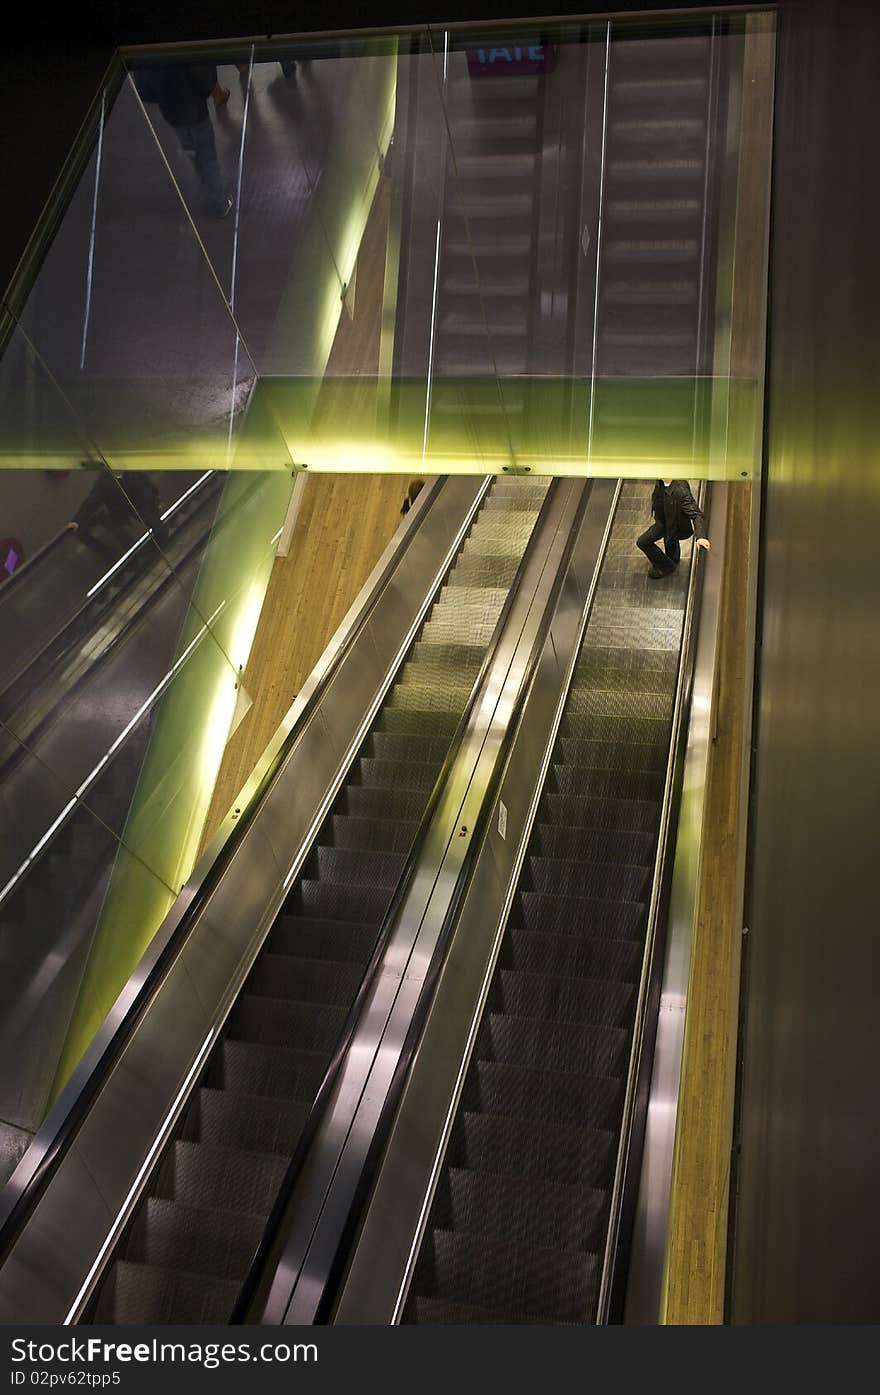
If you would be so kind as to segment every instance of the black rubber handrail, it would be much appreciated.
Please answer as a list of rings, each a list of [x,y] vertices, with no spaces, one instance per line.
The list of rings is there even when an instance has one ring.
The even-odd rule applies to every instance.
[[[358,991],[344,1022],[339,1038],[304,1127],[298,1140],[259,1244],[229,1320],[232,1325],[243,1323],[265,1280],[271,1254],[279,1236],[287,1208],[321,1122],[385,952],[399,912],[420,862],[424,845],[451,771],[458,757],[474,708],[498,650],[509,615],[538,541],[542,520],[551,507],[560,481],[553,478],[505,599],[467,703],[454,733],[379,930],[376,944]]]
[[[146,972],[123,1019],[114,1027],[107,1040],[95,1045],[95,1058],[78,1086],[76,1073],[43,1124],[45,1128],[56,1114],[59,1120],[43,1153],[18,1195],[9,1200],[9,1184],[0,1193],[0,1266],[5,1261],[59,1165],[73,1143],[103,1085],[148,1010],[166,974],[181,951],[197,919],[217,885],[283,767],[286,758],[318,706],[338,669],[368,622],[373,607],[402,553],[397,550],[374,584],[355,625],[345,637],[332,661],[308,696],[297,719],[235,822],[227,821],[204,855],[212,858],[204,872],[199,864],[180,896],[189,891],[192,897],[181,914],[173,905],[165,921],[179,917]],[[438,476],[426,490],[425,512],[440,492],[447,477]],[[418,532],[408,533],[403,551]],[[74,1088],[75,1095],[69,1102],[65,1096]],[[88,1060],[92,1048],[87,1048],[84,1060]],[[162,934],[160,926],[153,941]]]

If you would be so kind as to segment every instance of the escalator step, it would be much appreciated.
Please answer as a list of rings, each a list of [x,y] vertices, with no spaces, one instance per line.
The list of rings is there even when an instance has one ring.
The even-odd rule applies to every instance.
[[[389,889],[383,886],[350,884],[340,885],[304,878],[293,890],[284,907],[286,914],[321,920],[378,925],[385,913],[390,899]]]
[[[402,852],[384,852],[376,850],[363,850],[324,846],[319,845],[309,860],[310,870],[316,870],[319,879],[326,883],[369,885],[393,890],[396,886],[407,856]]]
[[[639,938],[644,932],[645,905],[638,902],[621,902],[617,900],[557,895],[535,891],[517,891],[510,923],[531,930],[554,934],[595,936],[631,940]]]
[[[593,717],[588,724],[577,720],[566,711],[559,726],[559,738],[588,738],[593,741],[635,744],[668,749],[669,725],[665,720],[647,717],[639,718],[614,714]]]
[[[574,795],[568,796],[547,791],[542,795],[538,815],[542,822],[576,829],[633,831],[650,834],[652,841],[656,836],[658,804],[654,801]]]
[[[483,1309],[460,1303],[451,1303],[444,1299],[426,1297],[412,1294],[408,1299],[405,1308],[405,1321],[412,1324],[461,1325],[508,1325],[541,1324],[545,1321],[542,1316],[507,1313],[494,1309]]]
[[[658,803],[662,797],[665,773],[649,771],[630,771],[595,769],[584,769],[574,766],[553,763],[548,772],[545,788],[551,793],[646,800]]]
[[[126,1258],[146,1265],[241,1281],[247,1273],[265,1228],[265,1217],[223,1210],[200,1210],[155,1197],[149,1197],[143,1213],[139,1217],[127,1249]]]
[[[321,1052],[333,1050],[347,1015],[347,1008],[241,994],[230,1016],[230,1032],[240,1040]]]
[[[616,1129],[622,1101],[623,1083],[618,1078],[574,1075],[536,1068],[529,1068],[498,1062],[477,1060],[476,1071],[470,1072],[464,1091],[465,1108],[475,1112],[510,1116],[535,1123],[549,1123],[601,1130]]]
[[[601,1240],[599,1230],[604,1222],[608,1199],[608,1192],[587,1187],[565,1187],[555,1183],[479,1171],[450,1168],[442,1182],[431,1224],[441,1229],[502,1239],[518,1245],[537,1246],[552,1249],[594,1251]]]
[[[480,1060],[527,1068],[539,1060],[548,1071],[607,1077],[621,1077],[626,1069],[630,1034],[623,1029],[584,1023],[550,1021],[490,1012],[483,1020],[476,1048]]]
[[[287,999],[291,1001],[347,1008],[354,999],[363,977],[363,964],[264,952],[260,956],[247,981],[247,992],[261,997]]]
[[[644,833],[612,829],[569,826],[540,821],[534,825],[529,844],[529,853],[540,857],[569,860],[576,859],[600,863],[622,863],[649,866],[653,861],[656,838],[653,831]]]
[[[315,959],[323,958],[332,961],[367,965],[375,947],[378,930],[377,925],[321,920],[285,915],[275,923],[266,945],[266,952],[281,955],[292,955]]]
[[[616,1154],[616,1137],[614,1132],[543,1122],[537,1128],[534,1120],[498,1115],[466,1112],[456,1121],[448,1157],[449,1164],[464,1168],[500,1173],[570,1186],[588,1185],[597,1188],[608,1188],[613,1180]]]
[[[566,717],[584,724],[595,718],[611,714],[622,717],[661,719],[668,722],[671,718],[673,705],[672,691],[635,691],[620,687],[610,690],[597,685],[593,687],[579,686],[570,690],[565,711]]]
[[[180,1323],[197,1325],[227,1323],[237,1298],[240,1286],[237,1280],[227,1280],[124,1261],[117,1261],[102,1289],[95,1322],[115,1325]]]
[[[436,765],[442,764],[449,746],[447,738],[435,736],[428,726],[427,734],[417,735],[376,731],[370,736],[366,744],[364,755],[384,761],[430,763]]]
[[[497,1012],[520,1017],[530,1016],[548,1021],[592,1024],[615,1027],[628,1026],[635,996],[635,986],[624,982],[521,972],[501,966],[497,988]]]
[[[585,769],[607,769],[631,772],[642,772],[665,773],[668,761],[668,745],[656,744],[626,743],[583,737],[566,736],[558,739],[553,751],[553,763],[559,765],[573,765]]]
[[[220,1050],[213,1053],[206,1077],[206,1084],[214,1088],[274,1098],[311,1102],[318,1090],[330,1061],[330,1053],[299,1050],[242,1041],[226,1035],[220,1045]]]
[[[517,1245],[498,1239],[439,1230],[434,1230],[419,1260],[415,1283],[422,1292],[426,1286],[418,1280],[430,1273],[437,1296],[479,1307],[536,1314],[548,1321],[589,1322],[595,1309],[599,1274],[598,1256],[570,1250],[546,1249],[524,1244]]]
[[[591,979],[609,979],[633,983],[638,980],[643,954],[643,946],[640,940],[591,938],[545,933],[510,927],[504,937],[501,964],[525,973],[542,973]]]
[[[459,719],[455,713],[432,712],[415,710],[396,709],[385,703],[381,711],[375,730],[393,733],[422,735],[428,722],[433,733],[450,741],[456,730]]]
[[[181,1140],[177,1140],[162,1164],[156,1178],[155,1194],[197,1209],[224,1209],[268,1216],[285,1174],[288,1160],[283,1156]]]
[[[224,1147],[249,1150],[290,1157],[309,1114],[310,1104],[300,1100],[281,1100],[260,1095],[248,1095],[232,1091],[202,1087],[192,1106],[193,1119],[186,1126],[198,1130],[193,1141]]]
[[[361,784],[387,786],[396,789],[418,790],[428,794],[434,786],[440,767],[439,762],[414,762],[376,759],[367,757],[360,757],[356,763],[357,771]],[[349,783],[353,783],[352,776],[356,773],[353,769],[349,778]]]
[[[364,819],[335,813],[332,817],[333,843],[337,847],[363,851],[371,850],[407,854],[413,842],[418,828],[417,820],[373,819]]]
[[[373,820],[406,820],[418,822],[423,814],[426,802],[425,793],[420,790],[389,789],[377,786],[359,785],[346,785],[334,809],[338,813]]]
[[[562,896],[611,898],[624,901],[637,901],[647,899],[650,891],[651,869],[647,866],[544,857],[528,855],[520,882],[524,890],[555,893]]]

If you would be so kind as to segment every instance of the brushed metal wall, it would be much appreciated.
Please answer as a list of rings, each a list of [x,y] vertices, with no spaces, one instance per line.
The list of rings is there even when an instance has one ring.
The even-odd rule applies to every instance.
[[[880,1098],[880,621],[880,326],[877,74],[880,70],[880,8],[847,0],[784,5],[780,16],[772,243],[768,466],[763,532],[763,599],[755,797],[751,846],[741,1126],[730,1314],[739,1323],[877,1322],[880,1318]]]

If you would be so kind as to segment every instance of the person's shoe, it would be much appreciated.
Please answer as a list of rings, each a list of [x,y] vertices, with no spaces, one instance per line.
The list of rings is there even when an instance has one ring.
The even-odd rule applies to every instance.
[[[229,89],[221,87],[215,89],[214,98],[215,109],[220,109],[229,101],[230,93]]]
[[[280,66],[284,77],[288,80],[295,78],[296,74],[296,60],[280,60]]]
[[[232,210],[234,206],[234,202],[231,197],[227,197],[223,207],[217,214],[218,219],[225,219]]]
[[[672,574],[674,567],[671,567],[667,569],[662,569],[652,566],[647,575],[652,579],[660,579],[668,576]]]

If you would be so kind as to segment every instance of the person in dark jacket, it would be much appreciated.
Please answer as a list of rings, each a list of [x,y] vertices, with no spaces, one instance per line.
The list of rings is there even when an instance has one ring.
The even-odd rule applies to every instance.
[[[133,527],[139,531],[145,526],[151,530],[157,542],[164,547],[168,541],[167,527],[161,518],[158,491],[148,475],[135,471],[116,473],[100,466],[97,479],[77,511],[69,527],[77,533],[78,539],[106,561],[113,562],[131,541],[124,531]],[[95,527],[114,538],[116,545],[112,546],[95,532]]]
[[[193,160],[197,176],[210,211],[216,218],[226,217],[233,207],[220,168],[208,105],[209,98],[225,91],[220,87],[216,65],[169,65],[163,69],[156,85],[156,99],[162,115],[175,131],[182,148]]]
[[[636,546],[643,551],[652,564],[649,575],[654,580],[673,573],[680,559],[680,540],[695,535],[697,547],[708,550],[710,546],[706,533],[704,517],[692,494],[688,480],[657,480],[652,494],[651,507],[654,523],[637,540]],[[661,552],[657,544],[663,538],[665,552]]]

